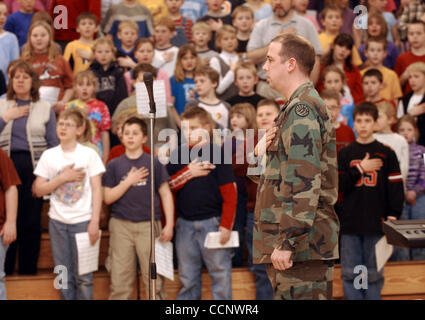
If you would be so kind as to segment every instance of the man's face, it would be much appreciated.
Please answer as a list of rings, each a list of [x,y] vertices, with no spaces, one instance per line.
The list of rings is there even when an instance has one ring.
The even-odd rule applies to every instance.
[[[291,12],[292,8],[292,0],[272,0],[271,3],[273,12],[276,18],[283,18],[285,17]]]
[[[271,42],[269,46],[267,55],[266,62],[263,67],[263,69],[266,73],[267,77],[267,81],[273,89],[278,90],[280,82],[284,79],[287,74],[287,71],[285,67],[286,61],[282,63],[279,53],[281,49],[281,43],[277,42]]]

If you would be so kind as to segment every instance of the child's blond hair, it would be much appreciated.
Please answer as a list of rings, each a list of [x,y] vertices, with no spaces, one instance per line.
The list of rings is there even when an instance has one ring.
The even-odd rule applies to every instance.
[[[233,20],[236,19],[237,15],[240,13],[250,13],[251,16],[254,20],[254,11],[248,6],[242,5],[238,5],[233,11],[231,15]]]
[[[257,128],[256,123],[256,111],[254,107],[251,103],[238,103],[233,106],[230,110],[229,115],[229,119],[231,119],[234,114],[239,114],[246,118],[247,124],[247,129],[255,129]]]
[[[192,32],[193,33],[198,30],[202,30],[208,32],[210,35],[212,31],[212,30],[210,26],[205,22],[199,21],[201,22],[197,22],[193,25],[191,30]]]
[[[257,70],[255,66],[256,65],[250,62],[245,62],[247,61],[238,63],[235,69],[235,77],[236,79],[239,70],[248,70],[255,76],[253,77],[257,77]]]
[[[95,52],[97,47],[100,45],[107,45],[110,47],[114,57],[113,60],[115,60],[115,55],[117,50],[115,47],[113,42],[110,38],[106,37],[101,37],[97,39],[96,39],[92,47],[92,51]]]
[[[216,31],[215,39],[215,43],[216,47],[221,47],[220,42],[223,37],[225,34],[229,34],[234,35],[235,39],[237,34],[237,33],[236,29],[233,26],[227,25],[226,24],[224,25]]]
[[[425,63],[423,62],[417,62],[410,64],[406,69],[406,70],[408,73],[412,71],[420,72],[424,74],[425,76]]]
[[[121,31],[125,28],[132,28],[138,35],[139,33],[139,29],[138,24],[131,20],[125,20],[121,22],[120,22],[118,26],[118,32],[123,32]]]
[[[154,25],[155,27],[160,26],[165,26],[170,32],[174,32],[175,30],[175,26],[174,22],[171,18],[167,17],[163,17],[155,21]]]
[[[75,75],[73,83],[74,87],[78,84],[82,83],[86,78],[89,84],[90,82],[95,88],[92,98],[95,97],[96,92],[98,88],[98,82],[97,78],[93,72],[94,71],[88,70],[83,71],[79,72]]]
[[[33,31],[36,27],[43,27],[47,32],[49,36],[49,42],[48,46],[47,55],[49,61],[54,61],[58,57],[59,53],[58,49],[54,43],[53,36],[53,29],[47,22],[42,20],[38,20],[31,24],[28,33],[28,38],[27,42],[23,48],[21,56],[22,60],[28,61],[33,60],[35,57],[34,49],[31,43],[31,35]]]
[[[396,111],[394,107],[390,102],[384,101],[377,104],[376,104],[378,111],[379,112],[383,112],[387,116],[390,121],[395,120],[396,120]]]

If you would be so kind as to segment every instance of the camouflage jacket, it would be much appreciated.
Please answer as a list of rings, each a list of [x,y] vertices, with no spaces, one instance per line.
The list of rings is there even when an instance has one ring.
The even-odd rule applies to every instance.
[[[274,249],[285,250],[292,250],[292,261],[319,260],[328,260],[338,258],[338,244],[339,222],[333,207],[337,199],[337,166],[335,132],[328,110],[311,83],[311,81],[300,86],[292,95],[280,112],[275,121],[278,130],[266,153],[265,167],[259,181],[254,217],[253,254],[254,263],[271,263],[270,256]]]

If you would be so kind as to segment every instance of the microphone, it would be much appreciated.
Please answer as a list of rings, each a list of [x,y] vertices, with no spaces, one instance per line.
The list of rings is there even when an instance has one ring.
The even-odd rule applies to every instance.
[[[149,98],[150,104],[150,113],[156,114],[156,105],[154,100],[153,87],[153,75],[150,73],[149,72],[145,72],[143,75],[143,80],[145,84]]]

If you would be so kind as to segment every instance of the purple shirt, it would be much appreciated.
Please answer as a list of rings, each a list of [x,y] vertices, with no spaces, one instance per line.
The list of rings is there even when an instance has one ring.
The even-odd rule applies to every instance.
[[[394,68],[395,62],[398,56],[399,56],[399,52],[397,46],[392,42],[387,42],[387,54],[383,62],[383,65],[388,68],[393,70]],[[367,59],[364,53],[365,49],[365,45],[363,43],[359,48],[359,53],[364,63]]]
[[[409,170],[406,183],[406,190],[414,190],[418,194],[425,193],[425,166],[424,161],[425,147],[412,142],[413,143],[409,143]]]
[[[102,178],[102,182],[103,186],[111,188],[116,186],[127,177],[128,173],[133,166],[137,169],[144,167],[149,169],[149,175],[146,182],[134,185],[127,190],[121,198],[112,204],[111,209],[111,216],[118,219],[125,220],[129,220],[133,222],[150,221],[150,208],[151,204],[150,187],[150,155],[143,153],[138,159],[129,159],[125,154],[110,161],[107,166],[106,171]],[[163,166],[156,157],[154,161],[155,169],[155,219],[160,219],[161,214],[158,190],[163,183],[170,180],[168,173],[164,166]]]

